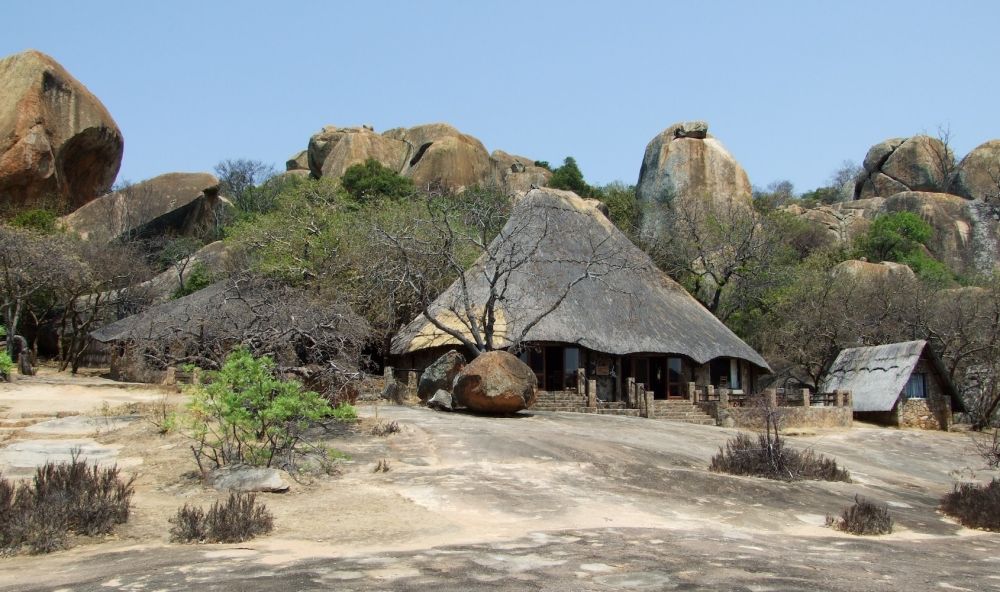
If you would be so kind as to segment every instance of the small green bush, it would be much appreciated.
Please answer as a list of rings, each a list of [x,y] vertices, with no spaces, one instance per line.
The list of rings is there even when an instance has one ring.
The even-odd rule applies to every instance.
[[[0,476],[0,554],[13,554],[25,549],[32,553],[46,553],[67,547],[69,533],[92,536],[110,534],[116,525],[126,522],[130,516],[131,499],[134,494],[134,477],[123,481],[117,467],[101,468],[86,463],[74,455],[70,462],[62,464],[47,463],[37,469],[33,482],[16,485]]]
[[[357,410],[353,405],[343,402],[334,407],[330,415],[332,418],[342,421],[352,421],[358,419]]]
[[[941,507],[943,512],[956,518],[963,526],[991,531],[1000,531],[1000,480],[994,478],[988,485],[980,485],[969,483],[957,484],[952,492],[947,494],[942,498]]]
[[[856,535],[880,535],[892,533],[894,522],[886,505],[875,503],[856,495],[854,504],[843,511],[840,520],[828,515],[827,524],[836,529]]]
[[[252,493],[238,493],[232,492],[224,503],[215,501],[207,513],[200,508],[185,504],[170,521],[172,525],[170,532],[172,542],[180,542],[239,543],[273,531],[273,516],[265,505],[256,503],[256,495]]]
[[[207,460],[216,466],[241,463],[259,466],[270,466],[280,459],[290,459],[301,439],[305,429],[326,417],[356,415],[356,410],[352,407],[335,410],[317,392],[305,390],[298,381],[280,379],[274,376],[275,363],[268,356],[256,358],[245,349],[239,348],[230,353],[219,371],[209,374],[207,385],[194,386],[189,389],[192,399],[188,407],[191,417],[189,434],[195,441],[194,452],[196,460],[204,472],[203,460]]]
[[[799,451],[785,447],[785,439],[778,435],[772,436],[770,442],[765,434],[759,434],[756,442],[747,434],[741,432],[728,441],[711,460],[710,470],[734,475],[753,476],[785,481],[803,480],[850,481],[849,471],[838,467],[836,461],[817,455],[810,450]]]
[[[212,283],[213,279],[211,271],[200,261],[195,263],[185,277],[184,284],[176,289],[171,298],[176,299],[194,293],[208,286]]]
[[[342,186],[357,202],[362,202],[374,197],[380,197],[399,198],[411,195],[415,192],[415,186],[409,178],[401,176],[391,169],[383,165],[373,158],[369,158],[362,164],[353,165],[347,168],[341,179]]]

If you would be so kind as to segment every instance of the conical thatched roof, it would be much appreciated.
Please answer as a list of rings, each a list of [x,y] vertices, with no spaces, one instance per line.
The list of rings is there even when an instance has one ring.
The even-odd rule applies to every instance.
[[[497,241],[508,236],[501,250],[495,240],[493,250],[530,254],[529,262],[508,275],[504,305],[497,312],[498,324],[499,346],[509,345],[532,321],[542,316],[563,293],[567,295],[558,307],[532,327],[523,338],[528,342],[563,342],[614,355],[641,353],[681,354],[701,364],[718,357],[741,358],[767,370],[766,361],[676,283],[655,267],[649,256],[631,242],[591,203],[570,192],[535,188],[518,203]],[[436,346],[459,344],[455,338],[437,328],[421,315],[402,329],[392,342],[391,353],[401,355]],[[465,301],[459,279],[429,307],[430,314],[450,328],[461,328]],[[484,255],[464,276],[473,309],[481,310],[489,295],[489,261]],[[592,272],[566,292],[567,286],[587,271]]]

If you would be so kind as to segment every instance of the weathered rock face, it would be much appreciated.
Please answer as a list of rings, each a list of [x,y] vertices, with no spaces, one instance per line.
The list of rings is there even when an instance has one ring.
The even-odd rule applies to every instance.
[[[874,213],[880,211],[884,200],[880,198],[871,198],[818,206],[814,208],[805,208],[797,204],[793,204],[783,207],[783,211],[798,217],[824,230],[836,242],[849,244],[857,237],[866,232],[870,225],[870,220],[874,217]]]
[[[885,197],[905,191],[944,192],[947,184],[947,178],[954,165],[954,156],[941,140],[924,135],[919,135],[908,138],[892,138],[874,145],[867,154],[863,164],[864,170],[855,182],[854,197],[860,199],[880,196]]]
[[[299,152],[286,161],[286,171],[301,171],[299,170],[309,171],[309,164],[308,151],[304,150]]]
[[[453,390],[453,397],[456,403],[478,413],[503,414],[513,413],[530,407],[535,403],[537,380],[531,368],[512,354],[504,351],[491,351],[480,355],[463,368],[456,378]]]
[[[455,378],[465,365],[466,361],[463,355],[455,350],[450,350],[425,369],[419,380],[417,390],[418,397],[423,401],[427,401],[439,390],[450,391]]]
[[[77,207],[107,192],[117,176],[123,152],[123,137],[117,125],[101,102],[51,57],[36,51],[27,51],[0,60],[0,161],[0,201],[21,205],[54,196],[70,207]]]
[[[401,174],[411,178],[417,186],[423,188],[434,184],[456,189],[483,183],[489,179],[492,169],[489,154],[478,139],[460,132],[448,124],[438,123],[418,126],[409,129],[399,128],[387,131],[384,136],[405,142],[409,146],[408,157]]]
[[[340,177],[352,165],[362,163],[372,157],[384,166],[400,172],[409,158],[409,146],[404,142],[378,134],[367,127],[338,128],[333,126],[327,126],[309,139],[308,158],[309,167],[315,177]]]
[[[949,192],[968,199],[983,201],[1000,202],[1000,140],[990,140],[973,149],[958,165],[949,184]]]
[[[205,173],[170,173],[144,181],[94,200],[70,214],[59,219],[64,226],[87,240],[111,241],[125,235],[143,236],[162,233],[168,231],[183,234],[196,234],[204,225],[213,223],[219,208],[228,207],[230,202],[219,196],[219,180],[212,175]]]
[[[658,135],[647,145],[636,190],[639,199],[649,203],[655,203],[671,200],[713,200],[721,204],[732,200],[736,203],[751,204],[751,187],[747,174],[722,144],[708,133],[708,125],[704,122],[685,122],[672,125]]]
[[[509,192],[530,189],[531,185],[543,186],[551,176],[551,172],[543,168],[534,166],[534,160],[497,151],[491,156],[479,140],[444,123],[435,123],[406,128],[395,128],[378,135],[368,126],[344,128],[327,126],[311,137],[306,155],[307,167],[317,179],[323,176],[340,177],[349,166],[374,158],[384,166],[412,179],[418,187],[438,186],[457,191],[475,185],[495,184],[507,188]],[[288,170],[301,165],[298,156],[285,163]]]

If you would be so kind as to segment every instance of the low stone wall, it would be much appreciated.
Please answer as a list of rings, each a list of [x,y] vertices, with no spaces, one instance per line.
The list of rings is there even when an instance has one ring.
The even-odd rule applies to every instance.
[[[782,407],[775,409],[781,416],[780,424],[782,428],[807,428],[811,427],[826,428],[848,428],[852,426],[853,414],[851,407]],[[751,408],[721,408],[716,407],[714,415],[719,426],[752,429],[760,428],[762,421],[760,409]]]

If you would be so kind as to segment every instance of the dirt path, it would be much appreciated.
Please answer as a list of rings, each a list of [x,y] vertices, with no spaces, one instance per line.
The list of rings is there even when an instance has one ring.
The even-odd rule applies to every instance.
[[[323,441],[348,456],[339,475],[294,484],[290,493],[265,496],[277,522],[272,536],[239,545],[181,546],[167,542],[168,518],[183,502],[206,504],[220,495],[199,485],[185,439],[177,434],[160,436],[149,422],[136,421],[92,437],[98,445],[116,448],[119,459],[138,459],[134,518],[111,539],[47,556],[0,560],[0,590],[72,590],[291,589],[692,589],[696,587],[746,589],[968,589],[1000,587],[993,574],[1000,559],[998,535],[967,531],[935,512],[937,501],[974,460],[968,435],[865,428],[792,438],[793,444],[835,457],[853,473],[854,483],[782,483],[712,474],[704,467],[732,430],[643,419],[540,413],[511,418],[487,418],[398,407],[362,408],[363,415],[399,421],[403,431],[381,439],[357,429],[328,434]],[[834,532],[822,526],[826,514],[838,514],[858,493],[889,504],[898,525],[892,536],[863,539]],[[82,411],[85,402],[156,400],[161,391],[95,385],[48,385],[49,411],[67,406]],[[16,414],[23,400],[39,405],[27,392],[0,392],[0,403]],[[389,473],[371,472],[381,458],[391,463]],[[85,394],[64,405],[80,388]]]

